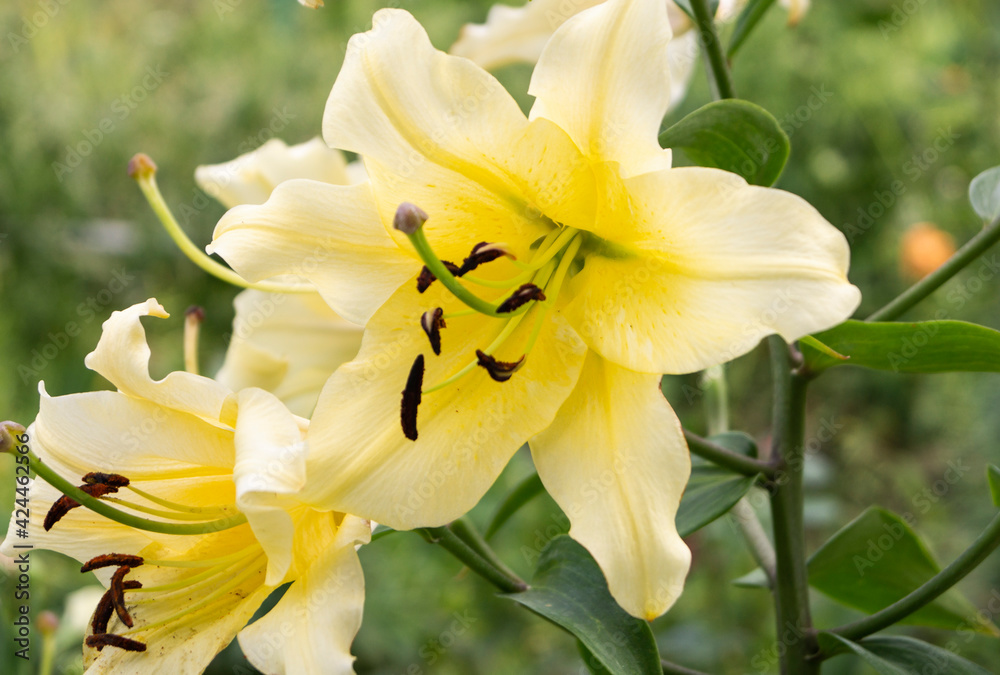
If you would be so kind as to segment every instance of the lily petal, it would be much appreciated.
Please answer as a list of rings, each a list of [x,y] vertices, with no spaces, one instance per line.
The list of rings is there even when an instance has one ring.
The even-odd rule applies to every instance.
[[[350,646],[361,624],[364,596],[364,578],[355,547],[371,538],[368,522],[348,515],[338,530],[336,540],[325,547],[321,555],[302,578],[294,582],[275,607],[259,620],[242,630],[238,637],[242,649],[248,660],[260,671],[277,675],[305,674],[351,675],[354,658],[350,653]]]
[[[154,382],[149,373],[149,362],[151,354],[140,318],[147,315],[165,319],[169,316],[161,305],[153,298],[124,310],[116,311],[103,323],[103,332],[96,348],[85,359],[86,366],[102,375],[123,393],[171,408],[188,412],[213,420],[224,419],[223,409],[231,393],[226,387],[207,378],[184,372],[172,372],[161,380]]]
[[[844,321],[860,303],[860,292],[846,279],[850,253],[845,237],[802,198],[780,190],[751,186],[734,174],[707,168],[679,168],[626,180],[624,205],[631,217],[619,220],[615,241],[632,252],[614,257],[591,256],[580,274],[569,283],[573,298],[565,309],[566,316],[592,349],[623,367],[649,373],[686,373],[733,359],[753,349],[762,337],[777,333],[789,342]]]
[[[263,206],[237,206],[225,214],[215,229],[214,240],[207,250],[221,255],[242,276],[251,282],[288,273],[310,280],[334,311],[350,321],[363,325],[386,299],[421,267],[417,259],[399,248],[389,235],[378,216],[370,186],[366,183],[352,186],[338,186],[307,180],[289,180],[278,186]]]
[[[658,138],[661,123],[670,103],[670,66],[667,49],[672,34],[664,0],[609,0],[573,16],[554,33],[536,66],[529,89],[536,101],[531,111],[531,119],[542,117],[549,119],[568,132],[584,154],[598,160],[620,162],[625,177],[671,167],[671,152],[660,148]]]
[[[333,184],[346,185],[352,183],[343,154],[339,151],[328,147],[319,137],[304,143],[289,147],[281,139],[271,139],[254,150],[225,163],[199,166],[195,171],[195,180],[201,188],[228,208],[243,204],[263,204],[277,185],[287,180],[301,178],[316,180]]]
[[[490,343],[504,327],[504,321],[475,316],[450,318],[442,336],[442,355],[433,356],[419,320],[426,307],[442,306],[446,314],[459,304],[436,283],[422,296],[408,283],[369,322],[358,358],[338,369],[322,392],[307,438],[310,449],[308,483],[301,494],[303,500],[320,508],[356,513],[398,529],[439,525],[461,516],[480,499],[512,455],[529,438],[549,424],[576,382],[586,349],[581,341],[558,315],[549,319],[525,364],[507,383],[494,382],[485,370],[474,365],[468,374],[442,389],[422,395],[417,418],[418,438],[413,442],[404,437],[400,420],[400,395],[417,354],[427,354],[423,389],[428,389],[476,361],[475,351]],[[517,361],[534,323],[529,314],[495,354],[499,360]]]
[[[570,534],[590,551],[606,576],[611,594],[628,613],[650,621],[665,612],[680,595],[690,563],[690,552],[678,534],[674,522],[681,497],[690,473],[690,459],[680,424],[660,391],[659,376],[636,373],[617,366],[590,352],[576,388],[563,405],[552,425],[530,441],[533,459],[543,484],[572,522]]]
[[[234,301],[236,312],[233,324],[233,333],[223,366],[215,379],[235,391],[251,387],[257,387],[272,392],[294,413],[301,416],[310,416],[326,379],[343,363],[353,358],[360,347],[362,328],[337,316],[318,294],[276,294],[249,289],[237,295]]]
[[[292,563],[294,527],[292,518],[281,498],[296,494],[305,485],[306,449],[301,429],[293,416],[274,395],[260,389],[247,389],[238,393],[239,412],[235,433],[236,459],[233,471],[238,507],[247,517],[255,536],[268,557],[266,585],[275,586],[282,582]]]

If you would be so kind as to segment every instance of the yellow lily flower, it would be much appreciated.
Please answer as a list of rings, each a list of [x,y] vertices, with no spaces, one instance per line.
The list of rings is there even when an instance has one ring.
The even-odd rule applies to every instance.
[[[177,371],[156,382],[148,375],[149,353],[140,316],[168,316],[154,299],[111,315],[96,350],[87,357],[87,365],[111,381],[118,390],[50,397],[41,386],[40,414],[26,432],[38,476],[29,487],[31,514],[27,538],[17,537],[14,518],[0,551],[21,552],[17,545],[54,550],[76,558],[108,588],[91,618],[83,654],[88,673],[198,673],[238,634],[245,654],[256,667],[268,673],[352,673],[350,644],[360,624],[363,601],[363,578],[355,547],[370,540],[369,522],[344,513],[315,511],[295,497],[305,482],[305,421],[290,414],[273,395],[255,388],[233,393],[214,380]],[[293,582],[274,609],[248,627],[246,623],[275,587]]]
[[[452,54],[468,58],[482,67],[489,70],[513,63],[536,63],[547,43],[556,29],[577,13],[599,4],[605,0],[531,0],[521,7],[498,4],[490,8],[485,24],[466,24],[450,50]],[[686,93],[700,53],[696,33],[688,16],[671,0],[665,2],[673,37],[666,50],[670,67],[671,107],[680,103]],[[721,0],[716,13],[718,21],[724,21],[734,16],[743,0]]]
[[[658,147],[658,131],[669,100],[669,19],[663,0],[610,0],[573,16],[555,32],[539,60],[528,91],[536,100],[528,118],[495,78],[468,60],[436,51],[416,19],[403,10],[380,10],[370,32],[354,36],[325,110],[325,141],[363,156],[371,182],[347,187],[287,180],[263,206],[239,206],[222,217],[210,246],[249,281],[295,272],[309,279],[338,314],[367,325],[360,354],[335,372],[322,393],[309,429],[309,481],[300,496],[320,508],[339,508],[400,529],[444,524],[472,508],[517,449],[527,441],[544,486],[572,520],[571,533],[598,561],[619,604],[635,616],[651,619],[665,612],[681,592],[691,556],[673,524],[691,464],[680,424],[659,389],[660,374],[693,372],[744,355],[769,333],[793,340],[844,321],[859,304],[860,293],[846,278],[850,252],[845,238],[803,199],[782,191],[749,185],[736,175],[709,168],[671,168],[671,153]]]
[[[255,386],[273,393],[296,415],[310,416],[325,382],[340,365],[354,358],[360,347],[362,328],[341,318],[315,293],[280,294],[249,289],[240,293],[234,300],[236,313],[225,360],[215,379],[234,391]],[[271,139],[255,150],[222,164],[198,166],[194,175],[200,188],[230,208],[242,204],[263,204],[280,182],[295,178],[303,178],[339,185],[359,183],[367,179],[361,162],[347,163],[340,151],[330,148],[319,138],[290,147],[278,139]]]

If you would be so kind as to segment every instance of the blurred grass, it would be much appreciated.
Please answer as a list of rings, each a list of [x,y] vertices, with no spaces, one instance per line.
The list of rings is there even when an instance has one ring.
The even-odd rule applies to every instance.
[[[154,3],[148,0],[115,0],[94,4],[8,0],[0,15],[0,296],[5,318],[0,354],[8,375],[0,383],[0,416],[28,424],[37,410],[36,383],[42,378],[53,395],[108,386],[82,365],[110,312],[155,295],[175,317],[148,326],[158,373],[180,367],[180,315],[190,303],[207,308],[203,355],[208,373],[221,361],[235,290],[198,272],[159,229],[124,167],[133,153],[144,150],[159,163],[162,190],[195,242],[206,243],[223,209],[196,190],[192,174],[197,164],[225,161],[262,143],[274,129],[291,144],[318,134],[322,112],[350,34],[367,29],[376,1],[332,0],[320,11],[303,10],[293,0]],[[774,9],[740,54],[733,70],[739,93],[772,111],[792,134],[793,155],[779,185],[803,196],[853,239],[852,279],[865,293],[862,316],[907,286],[898,265],[901,234],[914,222],[931,221],[963,242],[981,226],[965,200],[968,181],[979,172],[1000,163],[1000,50],[1000,4],[986,0],[922,4],[910,15],[888,0],[846,0],[817,4],[797,30],[786,29],[783,12]],[[810,435],[826,422],[839,430],[810,457],[808,520],[813,547],[872,502],[913,514],[943,562],[972,540],[990,510],[983,473],[986,461],[1000,463],[1000,389],[993,375],[901,377],[844,368],[823,377],[812,390]],[[358,673],[581,673],[573,642],[552,626],[517,608],[413,534],[396,534],[361,550],[368,586],[365,623],[355,645]],[[741,673],[774,671],[772,615],[767,594],[721,583],[754,567],[727,519],[691,537],[695,560],[687,590],[675,609],[653,624],[665,657],[714,672]],[[976,264],[910,314],[965,319],[1000,328],[997,279],[976,283]],[[769,377],[762,349],[730,367],[734,426],[767,438]],[[520,574],[531,575],[522,551],[564,529],[557,507],[546,497],[531,504],[496,537],[505,558]],[[31,613],[50,609],[62,615],[68,593],[92,581],[61,555],[32,554]],[[403,0],[441,48],[449,46],[464,21],[483,19],[488,3],[452,0]],[[14,674],[34,671],[11,657],[14,581],[8,567],[0,578],[0,671]],[[697,378],[668,378],[664,387],[687,425],[701,431],[700,401],[688,397]],[[500,496],[530,469],[521,454],[472,516],[483,523]],[[961,586],[979,607],[1000,584],[995,561]],[[997,644],[961,638],[961,653],[984,664],[997,663]],[[843,622],[852,613],[817,596],[815,617],[822,626]],[[80,672],[78,641],[62,639],[57,673]],[[524,104],[530,68],[514,66],[499,73]],[[701,72],[673,120],[709,100]],[[0,463],[0,517],[6,519],[13,489],[10,463]],[[962,480],[935,495],[948,463],[960,459],[971,468]],[[228,649],[210,672],[247,672],[237,649]],[[933,162],[918,159],[943,136],[955,139]],[[824,673],[864,672],[848,659],[837,659]],[[67,172],[56,165],[73,161],[70,148],[79,148],[79,164]],[[894,180],[904,188],[887,206]],[[939,642],[948,636],[928,631],[920,635]],[[818,91],[825,102],[808,107]]]

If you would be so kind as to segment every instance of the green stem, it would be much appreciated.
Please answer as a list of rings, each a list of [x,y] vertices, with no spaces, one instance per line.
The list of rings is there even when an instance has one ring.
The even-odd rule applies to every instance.
[[[770,485],[776,560],[774,597],[776,606],[777,640],[785,640],[785,635],[793,635],[785,643],[781,658],[781,675],[814,675],[820,672],[820,663],[809,659],[818,651],[810,614],[803,514],[804,421],[807,379],[792,374],[789,347],[780,336],[770,336],[769,341],[774,382],[774,423],[772,452],[777,470]]]
[[[727,57],[731,60],[753,31],[757,25],[774,3],[776,0],[764,0],[760,2],[753,3],[744,10],[745,14],[741,18],[736,31],[727,49]]]
[[[123,512],[103,501],[89,495],[59,475],[40,460],[30,449],[27,453],[31,467],[37,475],[65,495],[71,498],[83,506],[118,523],[141,530],[166,534],[188,535],[193,534],[204,534],[217,532],[238,526],[246,522],[246,516],[241,513],[225,518],[213,521],[196,523],[172,523],[151,520]]]
[[[927,297],[1000,240],[1000,218],[998,218],[972,238],[947,261],[936,270],[919,281],[889,303],[869,316],[865,320],[870,322],[877,321],[890,321],[898,317]]]
[[[438,544],[462,562],[474,572],[506,593],[516,593],[525,591],[529,588],[528,584],[516,576],[509,576],[491,564],[447,527],[437,527],[433,528],[422,528],[418,531],[430,542]]]
[[[855,641],[895,624],[934,600],[954,586],[985,560],[1000,544],[1000,513],[994,518],[969,548],[947,567],[908,595],[871,616],[828,631],[850,640]]]
[[[544,487],[539,476],[535,473],[525,479],[514,488],[497,510],[485,533],[485,537],[489,539],[525,504],[544,491]]]
[[[665,675],[708,675],[707,673],[687,668],[683,666],[661,659],[661,664],[662,670]]]
[[[709,10],[706,0],[691,0],[690,4],[696,19],[698,35],[712,73],[716,98],[720,99],[735,98],[736,95],[728,63],[716,30],[714,19]]]
[[[464,517],[450,523],[449,529],[479,555],[503,574],[511,579],[518,579],[517,574],[506,565],[498,556],[468,518]]]
[[[55,660],[57,643],[55,635],[50,633],[43,636],[42,641],[42,655],[38,671],[38,675],[52,675]]]
[[[718,465],[744,475],[751,476],[762,474],[770,478],[774,475],[775,469],[772,465],[734,452],[693,433],[685,429],[684,433],[689,449],[693,453]]]

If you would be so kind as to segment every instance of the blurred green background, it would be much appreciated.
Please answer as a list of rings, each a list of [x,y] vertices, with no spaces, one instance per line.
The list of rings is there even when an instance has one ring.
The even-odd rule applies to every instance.
[[[254,1],[8,0],[0,10],[0,303],[4,317],[0,338],[0,417],[28,424],[36,413],[38,380],[54,395],[108,387],[82,365],[109,313],[155,295],[175,318],[149,326],[156,373],[181,368],[181,313],[193,303],[208,310],[201,356],[209,373],[221,362],[235,290],[201,272],[178,252],[157,224],[124,167],[134,152],[145,151],[158,162],[160,186],[193,240],[206,244],[223,209],[194,187],[194,166],[230,160],[276,134],[292,144],[318,135],[324,103],[338,72],[348,36],[368,28],[377,1],[332,0],[315,12],[287,0]],[[770,109],[792,135],[792,155],[779,186],[803,196],[853,239],[852,281],[863,289],[862,317],[910,284],[899,263],[902,236],[916,222],[930,222],[963,243],[982,226],[965,198],[969,179],[1000,161],[1000,4],[993,1],[819,0],[797,29],[788,29],[784,11],[775,7],[736,59],[734,75],[739,94]],[[987,462],[1000,463],[1000,382],[995,375],[896,376],[842,368],[821,379],[811,391],[809,435],[826,423],[838,429],[808,464],[807,527],[813,548],[871,503],[912,514],[942,563],[961,551],[991,516],[984,474]],[[354,646],[358,673],[585,673],[571,638],[493,593],[491,588],[414,534],[396,534],[361,550],[368,586],[365,623]],[[767,594],[726,583],[755,567],[727,517],[689,538],[696,557],[686,592],[674,609],[653,624],[664,657],[716,673],[775,672],[773,616]],[[1000,329],[997,269],[977,262],[908,316],[971,320]],[[733,425],[767,442],[769,378],[764,350],[758,349],[729,368]],[[531,574],[523,551],[567,528],[556,506],[545,496],[520,513],[497,537],[498,548],[518,573]],[[31,610],[65,614],[68,594],[95,581],[61,555],[32,553]],[[464,21],[482,21],[489,4],[482,0],[396,0],[420,19],[439,48],[448,48]],[[31,665],[12,658],[13,581],[10,565],[0,561],[0,672],[33,673],[42,643],[36,634]],[[700,401],[689,395],[697,376],[665,380],[665,390],[687,426],[704,432]],[[960,586],[978,608],[1000,585],[1000,568],[995,557]],[[520,454],[472,516],[483,524],[503,494],[531,469]],[[69,611],[60,634],[56,673],[80,673],[79,640]],[[962,638],[962,654],[1000,673],[1000,646],[995,640]],[[857,614],[816,595],[814,616],[821,627],[841,623]],[[673,120],[710,100],[705,75],[699,68],[685,103],[670,116]],[[526,108],[529,67],[514,66],[498,74]],[[0,518],[6,523],[13,492],[12,464],[0,461]],[[210,673],[253,672],[233,646],[217,658]],[[940,495],[924,494],[958,458],[971,469]],[[823,673],[866,673],[850,658],[838,658]],[[942,644],[948,634],[909,629],[910,633]],[[66,336],[70,321],[81,327],[77,337]]]

